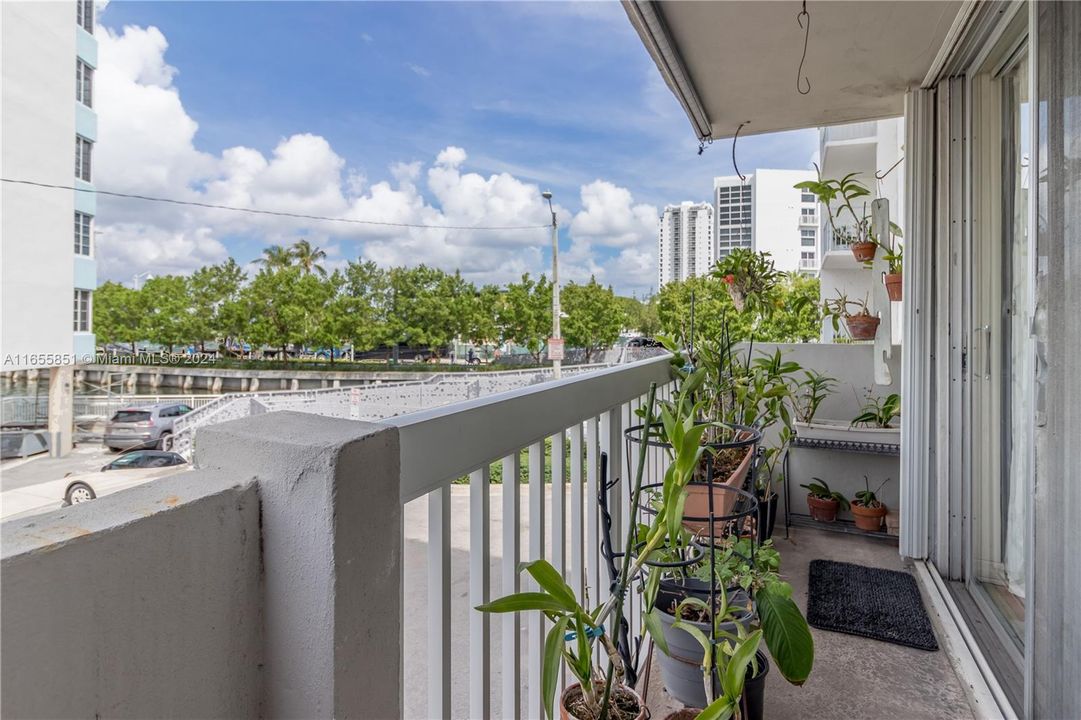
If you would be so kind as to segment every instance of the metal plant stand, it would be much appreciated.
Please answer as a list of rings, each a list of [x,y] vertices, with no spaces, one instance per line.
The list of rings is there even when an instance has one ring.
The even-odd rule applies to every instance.
[[[823,522],[815,520],[807,513],[794,513],[791,509],[791,493],[792,479],[790,469],[790,453],[793,448],[886,456],[900,456],[900,445],[891,443],[852,441],[810,438],[801,438],[797,435],[791,441],[785,452],[783,459],[785,522],[785,537],[788,538],[790,526],[811,527],[832,532],[837,532],[897,541],[897,537],[882,531],[866,531],[856,528],[852,521],[839,519],[832,522]]]

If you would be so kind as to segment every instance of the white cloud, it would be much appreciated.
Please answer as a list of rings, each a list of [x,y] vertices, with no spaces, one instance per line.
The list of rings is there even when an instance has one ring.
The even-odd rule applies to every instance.
[[[630,190],[599,179],[581,187],[582,210],[574,216],[570,229],[573,237],[587,239],[594,244],[617,247],[639,246],[656,238],[658,215],[656,207],[644,203],[634,204]]]
[[[413,63],[406,63],[406,67],[418,76],[428,78],[431,74],[430,70],[420,65]]]
[[[391,223],[443,226],[434,229],[322,222],[101,197],[97,227],[102,233],[97,252],[103,278],[128,279],[136,272],[188,272],[228,256],[223,237],[258,238],[263,244],[289,244],[302,236],[332,251],[334,267],[353,257],[366,257],[387,266],[426,264],[461,272],[473,282],[509,282],[525,272],[547,272],[550,213],[538,186],[508,171],[485,174],[467,170],[468,154],[461,146],[446,146],[432,159],[393,163],[387,170],[388,179],[376,180],[346,162],[324,137],[304,132],[281,138],[269,153],[245,146],[231,147],[216,155],[200,151],[195,143],[198,125],[186,112],[173,82],[179,71],[166,63],[167,39],[157,28],[125,27],[122,32],[102,29],[97,89],[100,132],[95,180],[100,188],[240,207]],[[555,206],[561,225],[569,228],[572,246],[561,255],[564,279],[583,281],[593,275],[620,288],[645,288],[653,281],[652,256],[657,224],[655,207],[634,201],[629,190],[598,179],[581,187],[581,212]],[[466,226],[536,226],[531,229],[490,231],[451,228]]]

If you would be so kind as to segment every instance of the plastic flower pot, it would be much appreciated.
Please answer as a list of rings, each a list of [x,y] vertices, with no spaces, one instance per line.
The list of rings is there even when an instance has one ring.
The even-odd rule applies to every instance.
[[[894,302],[902,301],[902,281],[903,275],[899,273],[894,274],[888,273],[884,275],[884,281],[889,299]]]
[[[735,470],[726,478],[714,478],[713,497],[713,517],[719,518],[730,514],[733,510],[738,494],[715,487],[723,484],[737,489],[742,487],[756,447],[752,445],[746,448],[745,456]],[[687,496],[684,507],[684,517],[705,518],[709,516],[710,494],[711,488],[707,483],[693,482],[687,485]],[[684,521],[683,526],[693,533],[708,535],[709,521]],[[715,523],[714,532],[719,537],[725,530],[724,523]]]
[[[863,531],[872,532],[876,532],[880,530],[885,517],[888,511],[886,506],[882,503],[878,508],[865,507],[857,501],[853,501],[850,507],[856,527]]]
[[[846,325],[853,340],[874,340],[880,322],[880,318],[870,315],[864,315],[852,315],[845,318]]]
[[[827,499],[816,497],[808,493],[807,500],[810,514],[813,519],[817,521],[831,523],[835,521],[840,503],[835,499]]]
[[[873,260],[878,246],[873,242],[865,241],[851,244],[850,248],[856,261],[861,263]]]
[[[689,632],[673,626],[677,618],[668,611],[673,602],[678,603],[687,594],[709,602],[708,584],[694,579],[685,580],[688,590],[685,595],[679,594],[663,589],[658,594],[657,605],[665,639],[669,652],[658,654],[663,684],[668,694],[685,705],[692,707],[705,707],[706,699],[702,673],[702,647]],[[745,609],[735,622],[724,623],[720,627],[721,631],[735,634],[737,622],[748,628],[754,616],[754,609]],[[750,602],[745,591],[739,590],[731,593],[729,604],[746,606]],[[683,622],[693,626],[708,637],[711,632],[710,623],[683,619]]]
[[[611,699],[617,706],[627,710],[629,705],[637,704],[638,713],[630,717],[625,711],[622,715],[613,714],[610,709],[609,717],[627,718],[632,717],[636,720],[645,720],[648,716],[647,706],[640,696],[632,689],[619,683],[613,683],[611,691]],[[567,706],[572,704],[582,696],[580,683],[574,683],[566,688],[560,697],[559,708],[561,720],[587,720],[576,714]],[[596,683],[598,695],[603,692],[603,683]]]

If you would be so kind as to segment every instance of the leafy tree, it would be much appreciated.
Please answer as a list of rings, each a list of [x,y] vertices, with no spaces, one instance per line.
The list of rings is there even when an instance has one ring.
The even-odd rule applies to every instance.
[[[110,281],[102,284],[94,291],[94,330],[99,344],[126,343],[130,344],[132,352],[136,353],[136,341],[142,338],[142,324],[144,313],[143,304],[144,296],[139,292],[115,282]]]
[[[508,284],[496,309],[496,322],[504,340],[512,342],[527,349],[538,364],[546,341],[552,329],[552,285],[543,274],[534,282],[527,273],[522,276],[521,282]]]
[[[369,350],[385,343],[387,339],[387,313],[390,300],[390,282],[388,273],[371,261],[350,261],[344,272],[342,293],[338,300],[338,310],[343,313],[345,324],[343,338],[348,339],[356,351]]]
[[[328,299],[329,287],[327,282],[312,275],[305,275],[298,266],[274,271],[263,269],[244,291],[253,319],[247,334],[255,344],[279,347],[284,360],[289,344],[304,344],[318,338],[319,318]]]
[[[475,294],[468,330],[466,336],[472,343],[481,344],[495,340],[499,337],[498,312],[502,299],[502,293],[499,286],[489,284],[481,287]]]
[[[311,274],[316,273],[322,276],[326,276],[326,270],[319,262],[327,257],[326,252],[319,248],[314,246],[306,239],[302,239],[294,243],[294,244],[289,250],[292,262],[301,268],[305,274]]]
[[[189,279],[183,276],[168,275],[149,278],[139,292],[142,297],[143,319],[141,327],[143,336],[152,342],[167,347],[171,352],[176,345],[192,341],[195,337],[196,328],[190,298]]]
[[[602,287],[592,276],[588,284],[582,285],[572,283],[568,284],[561,295],[562,305],[567,315],[562,324],[563,334],[571,346],[584,348],[586,352],[586,362],[590,362],[595,352],[610,346],[615,342],[625,322],[625,314],[623,308],[610,287]]]
[[[414,347],[427,347],[436,355],[458,334],[461,324],[455,316],[455,284],[444,271],[423,265],[412,268],[395,268],[390,270],[390,295],[387,316],[387,343],[391,345],[403,344]]]
[[[199,342],[201,350],[205,350],[204,344],[207,339],[228,341],[228,334],[224,315],[227,304],[238,297],[246,275],[234,259],[230,258],[221,264],[202,267],[192,275],[189,281],[192,309],[192,327],[194,338]]]
[[[694,338],[718,337],[726,318],[733,341],[746,341],[751,338],[754,319],[760,311],[762,316],[754,332],[754,340],[768,342],[811,342],[819,336],[820,322],[817,305],[818,280],[795,273],[781,275],[772,287],[761,296],[754,309],[741,312],[735,308],[723,280],[712,277],[698,277],[667,283],[657,297],[657,309],[662,332],[685,346],[690,342],[691,301],[692,291],[694,296]]]
[[[273,245],[262,249],[262,257],[255,260],[256,263],[263,265],[265,269],[273,271],[285,269],[291,267],[293,263],[293,253],[291,249],[277,245]]]
[[[641,301],[634,297],[616,296],[626,316],[626,329],[636,331],[646,336],[652,337],[660,332],[660,323],[657,310],[656,296],[650,298],[645,301]]]

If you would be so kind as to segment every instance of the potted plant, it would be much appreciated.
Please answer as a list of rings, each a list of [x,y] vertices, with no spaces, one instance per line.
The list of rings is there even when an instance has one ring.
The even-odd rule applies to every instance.
[[[552,720],[561,664],[565,663],[578,682],[567,687],[559,698],[559,714],[562,720],[645,720],[649,713],[640,696],[622,682],[625,673],[620,653],[604,626],[614,614],[616,628],[623,622],[623,604],[627,590],[643,570],[645,559],[663,546],[673,525],[678,532],[680,516],[669,519],[669,509],[661,507],[656,513],[652,525],[643,530],[631,522],[624,547],[639,547],[635,542],[640,535],[644,536],[640,554],[632,560],[632,552],[623,552],[621,568],[613,584],[611,596],[605,604],[589,612],[580,604],[574,592],[550,563],[542,559],[520,564],[519,571],[529,571],[540,591],[515,593],[477,607],[477,611],[495,613],[534,611],[543,613],[554,625],[545,638],[542,669],[541,688],[547,718]],[[631,491],[631,518],[638,514],[646,456],[647,442],[640,445],[635,483]],[[594,645],[601,644],[609,661],[607,672],[602,672],[593,662]],[[648,392],[645,429],[651,428],[657,383],[652,383]],[[700,430],[692,427],[685,443],[688,447],[697,446]]]
[[[843,320],[847,331],[852,340],[862,341],[875,339],[880,322],[880,318],[872,314],[868,308],[866,296],[863,300],[849,300],[845,294],[838,290],[836,298],[823,301],[822,308],[823,316],[830,318],[835,332],[839,331],[841,321]]]
[[[888,296],[891,301],[897,302],[902,300],[902,295],[903,277],[902,273],[903,257],[903,246],[897,242],[891,250],[886,250],[884,257],[888,264],[887,272],[883,276],[883,283],[885,284]]]
[[[776,269],[769,253],[757,252],[744,248],[738,248],[732,250],[717,262],[711,274],[725,284],[728,293],[737,311],[742,312],[746,309],[753,309],[766,297],[776,284],[781,275]]]
[[[841,493],[831,490],[826,482],[815,476],[814,482],[800,486],[808,490],[807,501],[810,513],[813,519],[822,522],[835,522],[838,509],[848,510],[850,506],[848,501]]]
[[[859,414],[851,420],[851,426],[866,433],[871,433],[877,436],[876,441],[895,444],[900,444],[900,429],[894,426],[893,421],[900,417],[901,407],[901,400],[899,394],[892,393],[884,397],[875,397],[868,391],[867,399],[861,406]]]
[[[823,441],[877,443],[893,445],[900,445],[900,429],[894,421],[899,416],[901,402],[899,394],[894,393],[883,397],[875,397],[869,389],[866,399],[862,402],[857,416],[850,421],[816,418],[810,423],[795,421],[796,431],[800,438]]]
[[[819,167],[815,164],[818,180],[799,182],[793,187],[813,193],[825,208],[834,237],[840,244],[847,244],[857,262],[863,263],[873,259],[878,246],[871,236],[870,218],[865,211],[857,215],[853,202],[860,198],[870,196],[870,191],[856,179],[859,173],[851,173],[840,179],[822,179]],[[846,211],[850,217],[852,224],[848,226],[839,225]],[[832,203],[839,200],[840,205],[835,215]]]
[[[864,474],[865,490],[857,492],[851,503],[851,509],[856,527],[862,530],[870,532],[876,532],[880,530],[885,517],[888,511],[886,505],[877,499],[876,493],[889,481],[889,477],[874,491],[870,490],[868,477]]]

